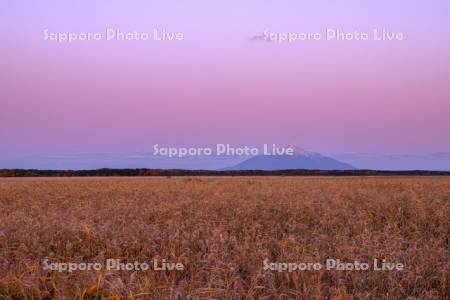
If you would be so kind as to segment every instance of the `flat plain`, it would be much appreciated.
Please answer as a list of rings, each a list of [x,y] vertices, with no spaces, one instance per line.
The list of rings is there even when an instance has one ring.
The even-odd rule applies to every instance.
[[[450,177],[131,177],[91,177],[87,178],[0,178],[0,299],[310,299],[448,299],[450,294]],[[367,270],[285,270],[281,272],[269,268],[263,263],[325,263],[328,258],[345,262],[365,262],[372,266]],[[146,270],[108,270],[105,265],[106,259],[118,259],[122,262],[148,262],[151,267]],[[71,272],[48,269],[47,263],[100,264],[101,270],[75,270]],[[374,270],[371,263],[375,260],[404,264],[404,270]],[[154,260],[183,264],[184,270],[154,270]]]

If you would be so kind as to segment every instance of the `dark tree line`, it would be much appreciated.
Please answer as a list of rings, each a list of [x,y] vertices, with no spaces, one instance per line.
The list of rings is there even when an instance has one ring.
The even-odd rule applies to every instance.
[[[111,169],[103,168],[105,169],[85,170],[48,170],[26,169],[0,169],[0,177],[46,177],[99,176],[406,176],[450,176],[450,172],[438,171],[410,170],[412,171],[387,171],[365,170],[336,170],[332,171],[324,170],[285,170],[269,171],[253,170],[231,171],[192,170],[170,169]]]

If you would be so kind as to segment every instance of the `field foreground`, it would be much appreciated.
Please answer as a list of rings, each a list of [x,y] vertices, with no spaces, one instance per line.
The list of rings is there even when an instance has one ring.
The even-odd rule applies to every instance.
[[[93,178],[44,178],[0,179],[0,299],[114,299],[119,298],[152,299],[404,299],[448,299],[450,292],[450,177],[249,177]],[[324,265],[328,258],[346,263],[363,262],[370,264],[369,270],[308,269],[304,270],[274,270],[271,266],[281,266],[285,263],[315,263]],[[105,268],[107,259],[117,259],[122,263],[147,262],[150,267],[146,270],[121,270]],[[404,264],[404,270],[373,270],[373,260]],[[162,262],[181,263],[183,270],[155,270],[155,260],[161,266]],[[56,265],[65,266],[70,262],[81,268],[73,271],[52,269]],[[100,269],[83,270],[80,263],[101,265]]]

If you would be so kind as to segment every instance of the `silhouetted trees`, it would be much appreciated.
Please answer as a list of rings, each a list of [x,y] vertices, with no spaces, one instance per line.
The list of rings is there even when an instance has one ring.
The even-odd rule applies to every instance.
[[[53,177],[96,176],[164,176],[168,177],[173,176],[400,176],[404,175],[413,176],[450,176],[450,172],[416,170],[406,171],[387,171],[365,170],[336,170],[332,171],[324,170],[285,170],[269,171],[253,170],[231,171],[192,170],[170,169],[111,169],[103,168],[105,169],[85,170],[47,170],[25,169],[0,169],[0,177]]]

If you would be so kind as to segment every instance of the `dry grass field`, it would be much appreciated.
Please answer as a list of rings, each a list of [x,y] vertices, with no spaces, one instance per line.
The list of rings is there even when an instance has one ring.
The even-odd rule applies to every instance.
[[[450,177],[221,177],[117,178],[46,178],[0,179],[0,299],[301,299],[450,299]],[[264,268],[264,260],[275,263],[323,263],[330,258],[348,262],[370,262],[376,259],[405,264],[404,270],[378,271],[372,269],[347,271],[333,270],[300,270],[280,272]],[[108,258],[119,259],[123,262],[147,262],[162,261],[183,263],[184,270],[153,270],[153,263],[148,270],[107,270],[104,266]],[[102,270],[76,270],[72,272],[45,269],[44,259],[49,263],[100,263]]]

